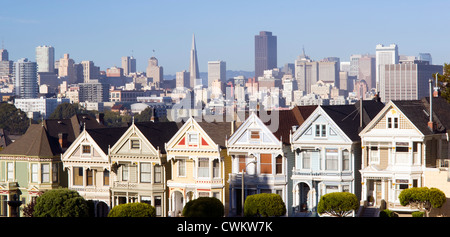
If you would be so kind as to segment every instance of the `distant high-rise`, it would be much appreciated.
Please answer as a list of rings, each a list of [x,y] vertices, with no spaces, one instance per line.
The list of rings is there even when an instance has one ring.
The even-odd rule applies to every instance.
[[[37,98],[39,90],[38,84],[37,73],[37,62],[31,62],[26,58],[22,58],[15,62],[13,67],[14,81],[15,86],[14,91],[15,89],[15,95],[21,98]]]
[[[424,61],[428,61],[430,66],[431,64],[432,66],[432,57],[430,53],[419,53],[418,60]]]
[[[176,72],[176,88],[189,88],[190,84],[190,73],[185,70],[184,70],[180,72]]]
[[[8,61],[9,59],[8,51],[5,49],[0,49],[0,61]]]
[[[194,88],[197,84],[196,82],[199,78],[200,80],[198,63],[197,54],[195,40],[195,35],[193,35],[192,42],[192,46],[190,54],[190,65],[189,69],[190,75],[190,88]]]
[[[357,61],[359,61],[358,70],[358,79],[361,80],[365,80],[369,90],[376,87],[376,69],[375,71],[376,66],[375,61],[376,61],[374,56],[372,55],[364,55]]]
[[[59,61],[58,72],[58,77],[63,78],[65,78],[68,83],[71,84],[75,84],[77,81],[75,67],[74,65],[75,63],[73,59],[69,58],[69,54],[64,54],[63,59],[62,57]]]
[[[83,81],[84,83],[88,83],[93,79],[99,79],[100,73],[100,68],[96,66],[95,66],[93,61],[82,61],[81,63],[83,70],[82,68],[83,76]]]
[[[53,73],[55,68],[54,49],[52,46],[48,46],[44,45],[45,46],[40,46],[36,47],[36,61],[38,69],[38,72],[49,72]]]
[[[258,34],[260,35],[255,35],[255,77],[257,78],[264,75],[264,70],[269,70],[277,67],[277,37],[272,35],[272,32],[262,31]]]
[[[398,64],[399,62],[398,46],[396,44],[392,44],[388,46],[385,46],[381,44],[377,44],[379,45],[376,45],[376,88],[378,92],[381,89],[379,88],[380,82],[380,73],[379,73],[381,65],[394,64]]]
[[[208,64],[208,88],[211,87],[212,83],[217,80],[218,80],[222,83],[226,83],[226,62],[224,61],[209,61]]]
[[[134,56],[128,57],[130,56],[125,56],[121,58],[121,62],[123,70],[124,70],[124,74],[127,75],[131,73],[135,73],[136,71],[136,59],[132,57]]]
[[[163,81],[163,68],[162,66],[158,66],[158,61],[155,57],[151,57],[148,62],[148,66],[146,72],[147,77],[151,77],[153,79],[153,83],[158,87]]]

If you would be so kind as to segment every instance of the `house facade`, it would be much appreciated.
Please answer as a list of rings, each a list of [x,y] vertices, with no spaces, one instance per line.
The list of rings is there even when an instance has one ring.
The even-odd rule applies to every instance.
[[[441,173],[448,174],[448,167],[449,151],[447,130],[449,126],[448,121],[448,113],[450,107],[444,99],[437,97],[433,99],[433,110],[430,112],[430,103],[429,98],[411,101],[390,101],[360,134],[362,142],[362,158],[361,169],[362,199],[367,201],[369,205],[379,206],[386,201],[386,208],[400,212],[411,212],[417,210],[409,206],[401,206],[398,197],[402,190],[413,187],[437,187],[446,192],[448,183],[447,175],[442,176]]]
[[[64,168],[67,172],[68,182],[68,188],[77,191],[83,198],[94,202],[94,207],[95,215],[101,217],[107,215],[112,205],[110,192],[111,182],[110,178],[112,169],[108,152],[109,148],[114,145],[123,133],[125,132],[126,128],[99,128],[97,129],[84,129],[80,134],[64,153],[61,158]]]
[[[13,143],[9,145],[0,152],[0,216],[20,216],[8,205],[8,201],[22,201],[22,207],[37,198],[42,192],[60,187],[67,187],[67,175],[63,170],[60,158],[61,150],[58,140],[50,136],[46,128],[41,124],[31,124],[25,134]]]
[[[197,122],[192,116],[183,125],[171,139],[166,143],[165,147],[167,154],[167,159],[171,166],[171,176],[167,182],[169,207],[168,216],[180,216],[186,203],[199,197],[217,197],[226,207],[228,203],[228,194],[227,183],[230,158],[227,154],[225,144],[225,139],[227,134],[231,134],[231,124],[226,122]]]
[[[176,133],[181,125],[173,122],[158,123],[152,122],[138,123],[134,123],[127,129],[115,144],[111,148],[109,153],[112,170],[111,181],[111,190],[112,206],[132,202],[142,202],[147,203],[155,207],[157,216],[166,217],[168,212],[167,195],[167,186],[166,181],[168,176],[170,176],[170,167],[167,162],[164,144]]]
[[[293,181],[293,215],[298,216],[309,216],[315,213],[320,197],[326,194],[334,192],[349,192],[354,194],[359,198],[361,194],[360,176],[359,171],[361,155],[361,150],[360,139],[358,135],[358,130],[365,126],[374,114],[382,108],[383,104],[376,101],[365,101],[362,106],[359,104],[353,105],[319,106],[316,109],[300,126],[292,131],[291,140],[291,146],[295,159],[291,178]]]

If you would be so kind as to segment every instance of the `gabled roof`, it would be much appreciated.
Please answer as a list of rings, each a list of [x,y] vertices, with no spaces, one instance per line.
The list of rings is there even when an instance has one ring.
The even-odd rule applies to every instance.
[[[165,143],[169,141],[177,132],[183,124],[174,122],[136,122],[135,125],[156,149],[160,149],[161,153],[165,154],[166,152],[165,147]]]
[[[114,127],[110,128],[108,127],[104,127],[106,128],[102,128],[88,129],[86,130],[92,138],[102,150],[105,154],[108,154],[108,148],[113,146],[128,128],[126,127]]]
[[[363,112],[362,115],[362,128],[360,125],[360,100],[354,104],[350,105],[335,105],[321,106],[321,107],[343,132],[353,141],[360,140],[359,133],[384,107],[384,104],[375,100],[363,100],[362,103]]]
[[[31,124],[24,135],[1,151],[0,152],[0,156],[11,155],[16,156],[37,157],[44,158],[59,156],[62,152],[57,139],[49,135],[46,128],[40,124]]]
[[[212,140],[222,148],[226,148],[225,145],[225,139],[231,135],[231,122],[208,122],[202,121],[204,122],[197,122],[200,126],[207,134]]]
[[[300,126],[312,113],[317,107],[317,105],[313,105],[311,106],[297,106],[290,110],[279,110],[279,126],[277,131],[273,132],[274,136],[282,140],[283,144],[290,144],[290,132],[293,126]],[[270,124],[269,122],[265,125]]]

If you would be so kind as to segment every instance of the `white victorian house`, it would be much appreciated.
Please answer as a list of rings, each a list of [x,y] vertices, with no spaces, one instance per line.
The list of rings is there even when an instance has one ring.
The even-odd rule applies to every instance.
[[[108,154],[108,148],[114,145],[118,138],[122,135],[126,128],[99,128],[95,129],[87,129],[83,130],[65,152],[61,156],[63,166],[68,172],[68,188],[76,191],[87,200],[94,200],[95,212],[95,216],[106,216],[111,208],[110,183],[110,178],[111,166]]]
[[[275,193],[281,196],[286,206],[287,210],[286,215],[289,216],[292,211],[292,202],[290,173],[293,165],[294,158],[290,147],[289,138],[289,131],[293,126],[297,126],[302,123],[307,116],[311,113],[316,106],[299,106],[291,110],[277,111],[278,115],[279,125],[276,131],[271,131],[267,125],[258,117],[256,113],[251,113],[227,141],[227,150],[232,159],[231,173],[229,178],[230,200],[229,210],[232,215],[241,215],[242,211],[242,196],[263,193]],[[244,188],[242,188],[242,180],[244,177]]]
[[[314,214],[321,196],[328,193],[335,192],[348,192],[353,193],[360,198],[361,190],[359,168],[360,167],[361,151],[360,139],[358,133],[383,106],[382,103],[375,101],[364,101],[362,117],[360,111],[360,103],[353,105],[342,105],[318,106],[315,110],[298,128],[294,130],[291,136],[291,146],[292,150],[295,154],[295,162],[293,166],[292,174],[291,178],[293,182],[293,205],[295,208],[293,215],[300,216],[307,216]]]

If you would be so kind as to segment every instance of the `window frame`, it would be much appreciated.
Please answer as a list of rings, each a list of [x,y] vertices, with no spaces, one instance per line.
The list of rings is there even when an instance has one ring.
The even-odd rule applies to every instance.
[[[140,181],[142,183],[151,183],[152,181],[152,167],[153,167],[152,163],[148,162],[143,162],[139,163]]]

